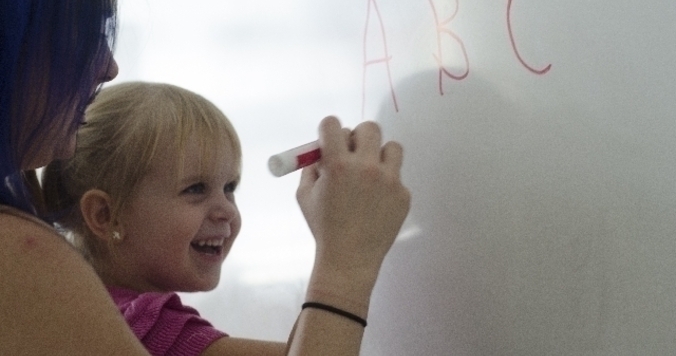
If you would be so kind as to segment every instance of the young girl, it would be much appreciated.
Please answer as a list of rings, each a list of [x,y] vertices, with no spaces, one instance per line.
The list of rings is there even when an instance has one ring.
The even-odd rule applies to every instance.
[[[127,83],[104,89],[87,111],[87,123],[79,132],[76,154],[71,160],[48,165],[43,179],[46,200],[59,225],[72,233],[74,243],[96,270],[133,331],[153,355],[204,355],[229,353],[235,355],[282,355],[286,344],[230,338],[214,328],[193,309],[182,305],[176,291],[206,291],[215,288],[219,281],[222,263],[238,234],[241,222],[234,196],[241,172],[241,151],[236,132],[224,115],[211,103],[192,92],[167,84]],[[408,208],[408,195],[397,178],[401,162],[400,148],[391,144],[381,148],[379,132],[374,124],[360,125],[350,139],[333,118],[322,123],[323,154],[329,157],[343,155],[340,184],[330,180],[333,189],[344,189],[344,194],[326,195],[327,173],[309,169],[304,172],[298,198],[317,240],[317,260],[307,297],[309,302],[298,322],[299,334],[292,338],[292,349],[303,349],[308,354],[351,353],[357,355],[368,308],[368,300],[375,280],[373,260],[379,265],[397,233]],[[389,173],[371,177],[362,174],[377,166],[350,170],[351,161],[362,163],[368,160],[385,162],[379,170]],[[346,257],[324,252],[348,247],[329,245],[344,244],[360,238],[359,250]],[[316,344],[326,332],[337,334],[333,342]],[[374,223],[362,216],[381,222],[376,229],[365,227]],[[349,273],[334,266],[350,266]]]

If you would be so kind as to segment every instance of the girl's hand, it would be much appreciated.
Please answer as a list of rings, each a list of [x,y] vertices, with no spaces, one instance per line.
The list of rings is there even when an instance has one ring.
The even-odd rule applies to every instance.
[[[388,142],[383,145],[379,126],[373,122],[360,123],[351,133],[342,127],[335,117],[326,117],[320,124],[319,141],[322,157],[319,162],[303,170],[297,197],[302,211],[316,240],[317,249],[314,273],[330,273],[333,277],[340,276],[355,284],[360,277],[374,283],[383,260],[393,243],[409,210],[410,204],[410,193],[401,183],[400,177],[403,155],[402,147],[397,142]]]

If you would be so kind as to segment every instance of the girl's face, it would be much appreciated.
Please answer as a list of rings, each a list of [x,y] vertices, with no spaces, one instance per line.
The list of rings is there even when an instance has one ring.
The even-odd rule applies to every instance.
[[[238,163],[228,150],[221,154],[216,154],[212,162],[201,162],[200,147],[194,136],[187,143],[183,167],[177,167],[175,153],[171,149],[161,152],[150,172],[140,183],[128,208],[120,214],[119,220],[123,238],[111,252],[113,263],[110,270],[115,285],[140,291],[206,291],[216,287],[220,279],[221,266],[240,229],[241,221],[234,194],[240,175]]]

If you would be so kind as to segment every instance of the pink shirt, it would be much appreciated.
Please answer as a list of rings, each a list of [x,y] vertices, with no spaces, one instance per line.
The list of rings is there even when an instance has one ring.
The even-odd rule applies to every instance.
[[[183,305],[177,293],[167,293],[151,292],[143,293],[115,287],[108,287],[109,292],[118,308],[133,331],[150,353],[155,356],[166,355],[195,356],[199,355],[215,340],[228,335],[216,329],[208,322],[200,317],[199,313],[195,309]]]

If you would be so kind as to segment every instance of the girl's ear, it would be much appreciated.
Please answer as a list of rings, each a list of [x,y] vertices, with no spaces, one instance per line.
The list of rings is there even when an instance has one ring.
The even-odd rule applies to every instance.
[[[108,241],[112,239],[119,240],[120,233],[117,228],[116,224],[112,220],[112,200],[106,192],[98,189],[93,189],[84,193],[80,200],[80,208],[84,221],[88,228],[94,235],[103,240]]]

